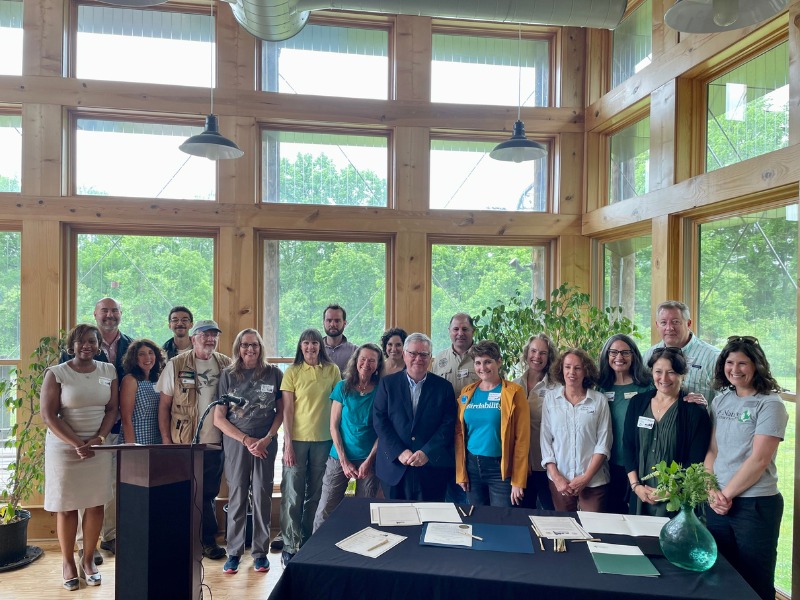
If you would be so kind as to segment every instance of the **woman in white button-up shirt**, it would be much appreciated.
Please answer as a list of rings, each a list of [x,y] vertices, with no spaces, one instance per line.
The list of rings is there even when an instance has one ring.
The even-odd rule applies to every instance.
[[[543,405],[541,435],[542,465],[547,471],[551,493],[556,510],[565,511],[583,510],[597,512],[603,512],[609,475],[607,462],[612,442],[611,421],[607,401],[603,394],[589,388],[598,380],[597,366],[583,349],[569,349],[551,367],[551,378],[559,382],[560,386],[546,394]]]

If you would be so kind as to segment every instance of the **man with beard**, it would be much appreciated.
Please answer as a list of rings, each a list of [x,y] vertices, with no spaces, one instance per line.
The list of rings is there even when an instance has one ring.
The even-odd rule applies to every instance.
[[[231,358],[216,352],[220,329],[214,320],[200,320],[190,331],[192,350],[181,353],[167,363],[155,388],[160,392],[159,417],[159,427],[164,444],[188,444],[192,441],[200,417],[216,396],[221,371],[231,363]],[[227,553],[215,542],[218,528],[214,503],[220,488],[223,465],[223,452],[205,452],[203,457],[202,522],[201,540],[203,547],[203,555],[212,559],[223,559]],[[207,418],[199,435],[199,442],[203,444],[220,444],[222,437],[220,430],[213,425],[213,418]]]
[[[323,339],[326,352],[330,360],[339,367],[341,373],[344,373],[347,363],[353,352],[357,350],[357,346],[347,340],[343,333],[347,324],[346,317],[346,312],[344,308],[337,304],[331,304],[324,309],[323,314],[323,328],[326,335]]]
[[[167,359],[173,358],[178,354],[192,347],[191,338],[187,335],[193,325],[193,316],[190,310],[184,306],[175,306],[170,311],[168,317],[168,327],[173,333],[173,337],[166,341],[162,347],[167,355]]]

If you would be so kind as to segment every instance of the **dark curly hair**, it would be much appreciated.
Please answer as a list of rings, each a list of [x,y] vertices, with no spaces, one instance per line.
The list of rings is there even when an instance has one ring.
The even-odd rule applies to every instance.
[[[395,335],[401,337],[401,343],[404,343],[408,335],[404,329],[395,327],[389,329],[383,333],[380,339],[380,343],[383,353],[383,357],[388,357],[386,350],[389,340]]]
[[[769,363],[758,341],[754,338],[737,337],[728,342],[721,352],[715,365],[713,386],[717,389],[735,389],[725,375],[724,371],[725,363],[729,355],[734,352],[739,352],[746,355],[754,364],[755,370],[752,386],[758,394],[764,394],[782,391],[782,387],[772,375]]]
[[[141,381],[145,380],[145,374],[138,364],[137,355],[139,350],[143,347],[148,347],[154,352],[156,359],[154,366],[150,370],[147,380],[153,382],[157,382],[160,374],[166,362],[165,355],[161,347],[151,340],[147,339],[140,339],[132,342],[129,346],[123,358],[122,365],[125,373],[133,376],[136,380]]]
[[[586,351],[580,348],[570,348],[563,352],[551,366],[550,375],[551,379],[565,386],[565,380],[563,374],[563,364],[566,357],[570,355],[575,355],[581,360],[585,373],[582,385],[584,389],[589,389],[597,382],[599,373],[597,367],[592,359]]]

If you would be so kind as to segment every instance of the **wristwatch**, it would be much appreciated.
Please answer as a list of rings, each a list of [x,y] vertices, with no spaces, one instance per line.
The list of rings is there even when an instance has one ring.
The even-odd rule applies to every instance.
[[[105,436],[100,435],[96,436],[100,439],[102,445],[104,444],[106,439]]]

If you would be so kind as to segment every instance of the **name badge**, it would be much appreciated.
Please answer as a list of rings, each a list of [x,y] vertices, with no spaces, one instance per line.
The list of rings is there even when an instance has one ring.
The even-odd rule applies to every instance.
[[[758,406],[759,402],[758,400],[748,400],[744,401],[743,406],[746,408],[754,408]]]
[[[488,394],[488,401],[500,401],[501,393],[499,392],[492,392]]]
[[[655,421],[655,418],[650,418],[643,416],[639,416],[637,424],[637,428],[653,429]]]
[[[99,383],[101,386],[110,387],[111,383],[111,379],[110,379],[106,377],[99,377],[98,379]]]
[[[467,369],[459,369],[457,373],[458,379],[465,378],[468,376],[469,370]]]
[[[606,392],[605,394],[605,398],[606,396],[608,402],[613,402],[615,398],[615,392],[611,391],[612,392]]]
[[[194,378],[188,379],[190,378],[183,378],[185,379],[181,379],[181,384],[184,386],[194,386],[195,382]]]
[[[579,409],[582,412],[589,414],[594,414],[596,409],[592,406],[580,406]]]
[[[633,391],[629,392],[624,393],[624,397],[627,401],[628,400],[635,396],[639,392]]]
[[[261,392],[264,393],[273,393],[275,387],[271,384],[262,384],[261,387]]]

